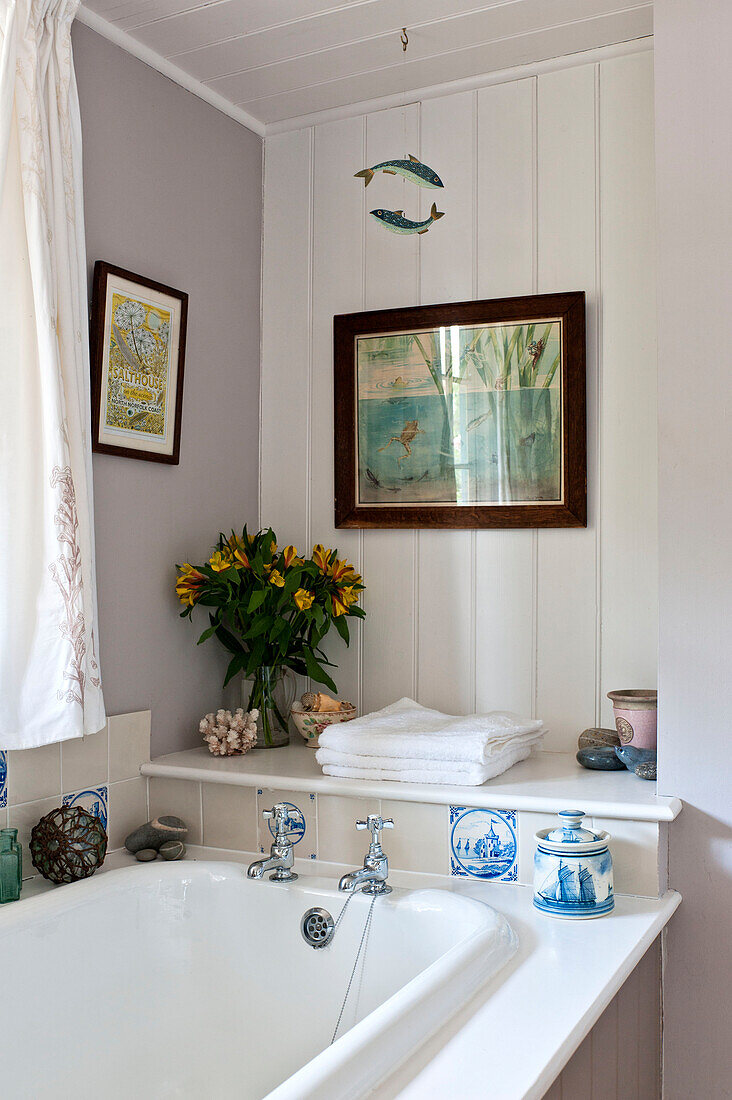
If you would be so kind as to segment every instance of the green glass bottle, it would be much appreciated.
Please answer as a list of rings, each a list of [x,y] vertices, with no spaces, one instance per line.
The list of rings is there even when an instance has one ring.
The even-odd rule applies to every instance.
[[[5,828],[0,830],[0,834],[6,834],[10,836],[12,840],[12,844],[11,847],[18,853],[19,869],[19,873],[22,883],[22,846],[18,841],[18,828]]]
[[[21,860],[17,842],[9,835],[10,830],[3,830],[0,834],[0,904],[19,899],[21,890]]]

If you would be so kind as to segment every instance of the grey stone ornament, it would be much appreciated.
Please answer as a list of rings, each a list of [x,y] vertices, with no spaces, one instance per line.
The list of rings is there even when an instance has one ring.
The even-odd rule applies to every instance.
[[[188,827],[179,817],[167,815],[156,818],[141,826],[128,835],[125,841],[125,846],[127,850],[134,854],[143,849],[153,849],[157,852],[166,841],[173,840],[184,840],[188,832]]]

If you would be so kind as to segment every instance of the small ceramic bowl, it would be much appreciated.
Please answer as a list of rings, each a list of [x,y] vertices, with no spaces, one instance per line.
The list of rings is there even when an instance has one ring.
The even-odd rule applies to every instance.
[[[534,859],[534,907],[549,915],[567,919],[589,919],[605,915],[614,909],[612,858],[607,845],[610,835],[606,832],[595,833],[582,827],[583,811],[567,810],[558,814],[560,824],[559,828],[539,830],[536,834],[537,846]]]
[[[355,706],[332,712],[318,712],[305,710],[300,702],[295,702],[291,709],[291,717],[297,729],[310,747],[317,749],[319,745],[319,735],[329,726],[354,719],[358,713]]]

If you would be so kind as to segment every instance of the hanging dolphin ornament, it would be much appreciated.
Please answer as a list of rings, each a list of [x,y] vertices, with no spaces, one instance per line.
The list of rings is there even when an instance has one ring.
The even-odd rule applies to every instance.
[[[440,188],[444,186],[439,176],[429,167],[410,154],[406,160],[390,160],[379,163],[356,173],[354,178],[363,178],[365,187],[368,186],[376,172],[382,172],[386,174],[399,175],[418,186],[426,188]]]
[[[422,221],[416,222],[405,218],[403,210],[393,211],[382,209],[377,209],[370,211],[370,215],[385,228],[392,232],[400,234],[423,234],[427,232],[433,222],[443,217],[445,212],[438,212],[435,202],[433,203],[429,217]]]

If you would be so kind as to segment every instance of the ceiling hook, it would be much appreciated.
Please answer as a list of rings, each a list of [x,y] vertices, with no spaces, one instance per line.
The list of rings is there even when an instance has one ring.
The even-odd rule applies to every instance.
[[[402,48],[404,52],[406,52],[409,40],[406,27],[403,27],[401,32],[400,39],[402,44]]]

